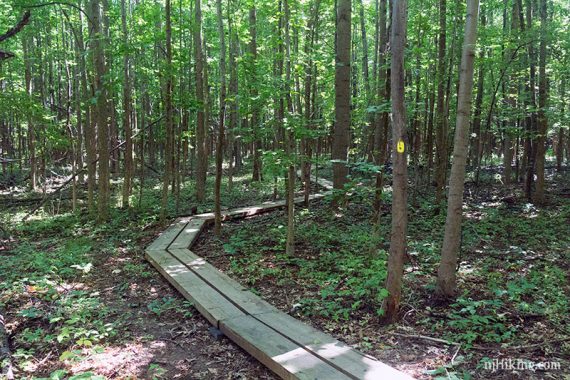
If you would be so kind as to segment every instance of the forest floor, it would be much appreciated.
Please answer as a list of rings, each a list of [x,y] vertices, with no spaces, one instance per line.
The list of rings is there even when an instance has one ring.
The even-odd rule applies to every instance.
[[[416,193],[410,213],[408,258],[404,279],[404,296],[400,323],[383,327],[379,314],[383,295],[381,289],[385,279],[391,217],[387,206],[383,209],[379,230],[374,234],[371,228],[372,209],[370,189],[355,180],[351,196],[339,211],[333,212],[327,199],[308,208],[298,207],[296,215],[296,250],[293,256],[285,256],[286,220],[283,211],[226,223],[218,240],[211,232],[202,235],[192,250],[280,309],[419,379],[466,379],[471,378],[492,379],[568,379],[570,372],[570,328],[568,317],[570,309],[570,198],[570,173],[552,178],[549,204],[539,209],[524,200],[517,186],[499,186],[489,183],[467,189],[462,254],[459,271],[460,295],[453,303],[442,303],[433,296],[445,215],[436,214],[431,197]],[[485,363],[494,359],[521,360],[536,364],[559,363],[561,370],[486,370]]]
[[[129,211],[114,209],[108,225],[95,225],[87,215],[69,213],[53,216],[48,213],[60,207],[57,199],[47,204],[42,213],[26,223],[16,222],[29,210],[29,206],[18,206],[2,211],[0,221],[3,228],[0,238],[0,312],[4,309],[11,346],[14,370],[18,379],[148,379],[275,379],[274,375],[261,364],[225,337],[217,338],[209,332],[209,324],[144,258],[144,250],[165,227],[157,222],[160,188],[157,182],[146,191],[140,207]],[[228,193],[223,201],[228,206],[234,204],[253,205],[272,196],[272,185],[250,185],[245,177],[236,179],[234,192]],[[185,212],[196,206],[191,197],[192,185],[183,189],[181,209]],[[212,199],[207,199],[197,212],[207,211]],[[173,201],[170,212],[175,213]]]
[[[499,186],[491,172],[477,189],[469,185],[459,278],[461,294],[453,304],[444,305],[432,297],[445,216],[436,215],[431,196],[418,193],[411,199],[409,245],[401,323],[382,327],[378,313],[381,305],[390,222],[389,207],[383,209],[379,231],[372,231],[371,192],[365,181],[355,180],[345,207],[333,214],[328,199],[297,209],[295,256],[284,256],[285,216],[280,211],[241,221],[225,222],[221,239],[203,233],[194,250],[277,307],[418,378],[545,378],[564,379],[570,368],[569,311],[570,199],[563,196],[570,187],[570,173],[551,176],[549,205],[539,210],[522,199],[516,187]],[[210,335],[208,322],[144,260],[143,249],[165,228],[157,222],[160,193],[159,181],[149,182],[139,206],[127,210],[114,209],[109,225],[95,225],[87,215],[69,213],[50,215],[55,210],[64,211],[65,202],[54,200],[26,224],[18,220],[31,208],[20,204],[0,212],[0,309],[4,308],[17,378],[81,379],[124,378],[172,379],[275,379],[274,375],[229,340]],[[252,185],[246,175],[237,178],[233,191],[224,193],[223,203],[226,208],[253,204],[273,198],[273,181]],[[527,359],[533,362],[560,362],[562,371],[490,372],[484,369],[484,361],[504,358]],[[197,204],[192,200],[193,186],[183,187],[178,214],[172,201],[171,215],[186,213]],[[458,343],[447,344],[414,337],[419,334]],[[209,197],[197,212],[211,210],[214,201]]]

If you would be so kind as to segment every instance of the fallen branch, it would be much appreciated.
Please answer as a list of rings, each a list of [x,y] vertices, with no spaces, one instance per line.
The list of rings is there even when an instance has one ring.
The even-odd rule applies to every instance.
[[[12,380],[15,378],[13,373],[11,357],[11,352],[9,346],[8,335],[6,331],[4,315],[3,309],[0,308],[0,375],[4,377],[8,380]]]
[[[459,346],[462,344],[461,343],[449,341],[444,339],[437,338],[421,335],[410,335],[393,332],[388,332],[388,334],[412,339],[419,339],[426,340],[438,343],[442,343],[442,344]]]

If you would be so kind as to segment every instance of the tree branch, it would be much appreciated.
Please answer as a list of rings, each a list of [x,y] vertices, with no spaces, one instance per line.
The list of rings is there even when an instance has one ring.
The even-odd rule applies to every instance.
[[[18,33],[29,23],[31,14],[29,10],[24,13],[24,14],[19,22],[14,27],[10,29],[4,34],[0,36],[0,42],[12,37]]]

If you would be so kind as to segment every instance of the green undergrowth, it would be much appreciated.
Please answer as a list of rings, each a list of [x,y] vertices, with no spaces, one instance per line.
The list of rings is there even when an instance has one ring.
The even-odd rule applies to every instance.
[[[570,289],[567,277],[570,248],[570,202],[562,198],[541,210],[523,202],[514,206],[500,202],[490,203],[469,199],[464,222],[459,272],[460,295],[451,304],[441,305],[432,301],[445,219],[444,215],[436,215],[432,199],[421,200],[410,210],[408,236],[408,258],[405,266],[404,293],[407,304],[423,311],[413,323],[419,328],[436,336],[442,336],[467,348],[483,344],[519,344],[538,338],[538,333],[546,326],[558,337],[569,336],[565,320],[569,312]],[[354,184],[343,208],[334,212],[327,200],[320,206],[312,205],[310,209],[298,208],[296,214],[296,250],[293,256],[285,255],[286,225],[283,213],[260,217],[231,228],[231,232],[223,242],[224,253],[228,256],[230,272],[254,288],[275,286],[295,289],[300,296],[289,302],[296,304],[294,309],[309,317],[318,317],[337,321],[362,320],[371,315],[381,315],[381,304],[387,293],[383,286],[385,281],[391,217],[387,211],[382,214],[378,231],[372,226],[370,189],[358,189],[358,184]],[[438,319],[432,315],[444,315]]]
[[[131,208],[127,210],[113,207],[108,223],[96,224],[84,209],[76,213],[68,212],[70,205],[55,198],[26,222],[21,221],[28,209],[23,207],[4,210],[0,213],[0,224],[3,228],[0,245],[0,303],[9,324],[14,362],[18,376],[22,378],[40,378],[47,375],[51,378],[90,379],[104,378],[93,372],[75,373],[68,368],[129,338],[123,329],[130,324],[129,315],[139,309],[151,323],[158,323],[165,318],[187,318],[196,313],[191,304],[179,297],[165,296],[153,293],[151,283],[158,275],[143,258],[143,249],[164,227],[159,222],[161,187],[158,179],[148,178],[139,203],[139,192],[136,187],[130,200]],[[270,178],[258,183],[251,183],[249,169],[242,174],[235,174],[233,191],[227,191],[227,181],[223,185],[223,206],[229,208],[238,205],[255,204],[271,199],[275,182]],[[190,212],[196,206],[199,212],[213,210],[213,177],[208,177],[205,203],[197,204],[194,197],[194,183],[188,180],[182,187],[178,212],[173,195],[169,202],[170,217]],[[120,181],[112,181],[112,205],[120,205]],[[142,299],[125,297],[133,286],[150,292]],[[113,289],[118,298],[111,302],[101,289]],[[278,195],[282,196],[283,182],[278,181]],[[49,373],[37,363],[49,363]]]

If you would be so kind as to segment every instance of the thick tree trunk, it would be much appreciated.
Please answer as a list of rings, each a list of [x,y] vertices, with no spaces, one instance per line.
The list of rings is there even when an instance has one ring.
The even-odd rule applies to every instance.
[[[383,307],[385,320],[391,323],[397,319],[401,297],[404,258],[406,250],[407,214],[407,148],[405,95],[404,86],[405,82],[404,73],[404,51],[406,43],[407,13],[407,0],[393,0],[393,8],[391,42],[391,50],[392,54],[391,67],[392,128],[393,148],[392,156],[394,165],[393,172],[392,218],[391,235],[387,273],[386,288],[388,295],[384,301]]]
[[[467,7],[467,13],[459,82],[457,114],[452,167],[450,175],[446,224],[440,264],[438,274],[436,293],[445,297],[454,297],[456,290],[456,268],[461,239],[461,226],[464,186],[467,157],[469,122],[471,107],[476,38],[477,34],[477,23],[479,4],[479,0],[468,0]]]

